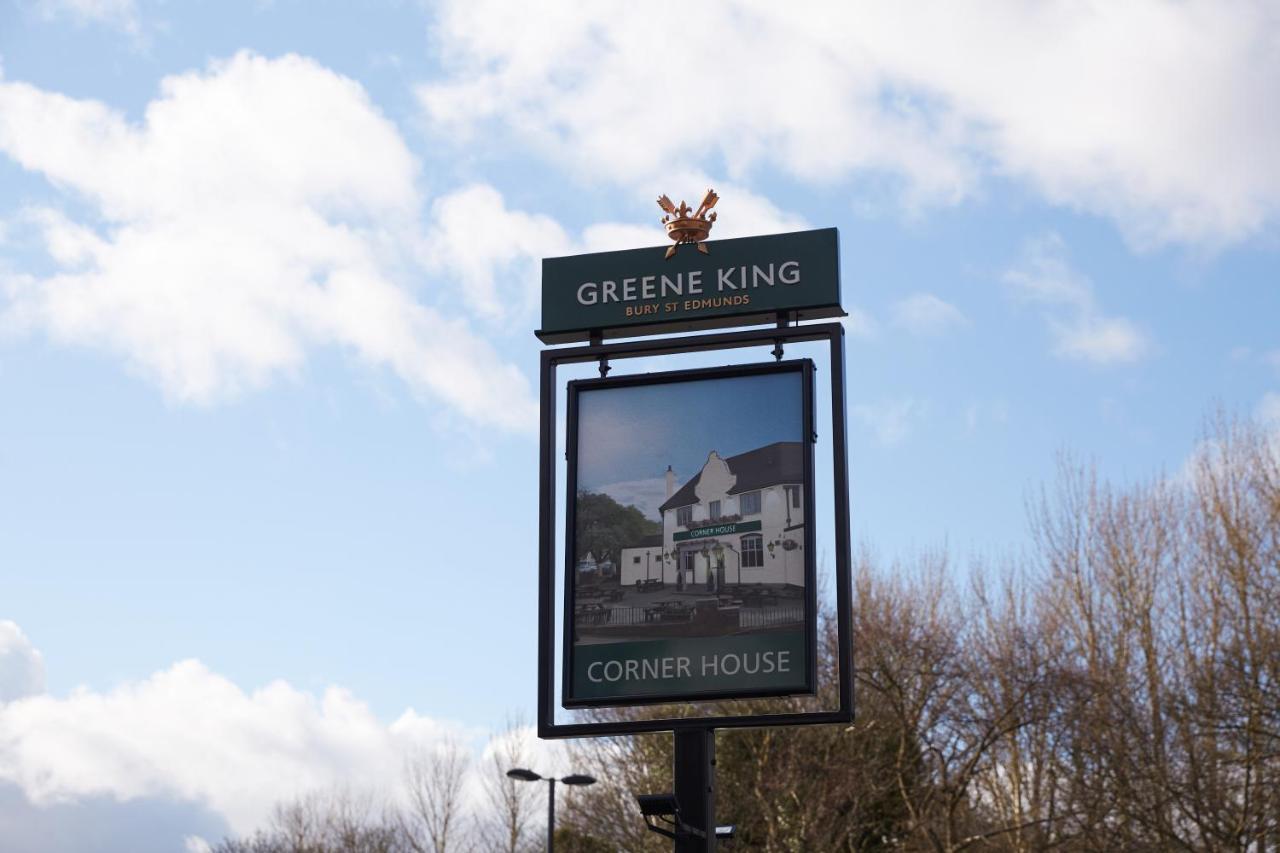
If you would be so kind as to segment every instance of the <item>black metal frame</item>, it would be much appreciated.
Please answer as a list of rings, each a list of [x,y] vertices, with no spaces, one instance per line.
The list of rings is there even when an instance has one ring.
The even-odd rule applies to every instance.
[[[816,634],[817,612],[816,589],[816,550],[814,526],[808,519],[814,518],[814,442],[813,362],[808,359],[766,362],[575,380],[567,384],[566,453],[567,459],[565,525],[565,602],[563,617],[564,646],[562,676],[562,706],[566,708],[608,707],[750,698],[813,695],[816,691]],[[806,521],[804,526],[805,616],[805,666],[803,684],[795,689],[721,690],[678,693],[630,695],[599,699],[571,698],[574,644],[573,640],[576,587],[575,551],[578,426],[578,396],[582,391],[648,385],[668,385],[684,382],[736,378],[780,373],[798,373],[802,386],[801,439],[803,443],[803,504]]]
[[[538,735],[543,738],[606,736],[699,729],[849,723],[853,717],[852,635],[852,594],[847,447],[846,437],[843,327],[838,322],[714,334],[547,349],[540,353],[539,574],[538,701]],[[669,354],[681,354],[824,340],[828,342],[831,377],[831,403],[837,609],[836,618],[839,655],[839,709],[757,715],[735,715],[559,724],[555,722],[555,632],[556,532],[555,446],[557,366],[598,361],[604,369],[607,360]]]

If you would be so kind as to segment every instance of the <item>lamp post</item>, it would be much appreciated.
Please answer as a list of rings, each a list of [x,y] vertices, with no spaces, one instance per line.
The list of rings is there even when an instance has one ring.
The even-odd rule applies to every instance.
[[[544,777],[537,773],[523,768],[515,768],[507,771],[507,776],[515,780],[532,782],[545,781],[549,782],[548,807],[547,853],[554,853],[555,797],[555,782],[559,781],[567,785],[584,786],[596,783],[595,777],[583,774],[571,774],[559,779],[552,777]]]
[[[725,580],[724,576],[725,572],[724,561],[725,546],[721,543],[717,541],[716,545],[712,548],[712,552],[715,558],[716,564],[716,592],[721,593],[725,584]]]

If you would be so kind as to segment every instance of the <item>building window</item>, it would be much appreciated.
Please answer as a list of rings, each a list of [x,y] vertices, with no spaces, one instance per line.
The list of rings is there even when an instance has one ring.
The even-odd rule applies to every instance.
[[[743,535],[740,540],[741,550],[741,568],[763,568],[763,540],[761,534]]]
[[[684,506],[677,509],[676,518],[677,524],[681,526],[689,526],[692,520],[692,506]]]
[[[718,500],[710,502],[709,507],[710,519],[714,521],[721,517],[721,502]]]
[[[789,503],[792,508],[800,508],[801,503],[800,492],[800,486],[791,485],[785,487]]]
[[[633,564],[639,564],[641,561],[639,554],[635,556],[633,556]]]
[[[740,497],[740,512],[743,516],[761,513],[761,493],[757,491],[743,493]]]

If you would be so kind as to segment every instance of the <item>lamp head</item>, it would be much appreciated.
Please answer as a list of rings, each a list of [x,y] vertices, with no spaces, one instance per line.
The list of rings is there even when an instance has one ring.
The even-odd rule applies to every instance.
[[[572,774],[559,779],[563,784],[577,786],[584,786],[594,784],[597,780],[592,776],[584,774]]]
[[[538,781],[543,778],[538,774],[530,770],[522,768],[515,768],[507,771],[506,775],[510,778],[522,781]]]

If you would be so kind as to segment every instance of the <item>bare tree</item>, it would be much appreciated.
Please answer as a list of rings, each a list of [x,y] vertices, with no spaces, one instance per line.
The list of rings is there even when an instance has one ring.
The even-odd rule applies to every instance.
[[[1031,504],[1034,552],[992,569],[975,563],[966,587],[941,552],[925,553],[915,564],[882,567],[864,553],[856,566],[853,611],[855,662],[841,661],[830,621],[819,631],[819,695],[829,707],[836,666],[854,664],[858,717],[855,725],[724,731],[717,735],[718,817],[738,824],[738,847],[776,853],[800,851],[1112,851],[1280,851],[1280,439],[1252,425],[1217,419],[1185,473],[1117,486],[1102,481],[1090,467],[1063,461],[1057,483]],[[415,759],[406,772],[410,810],[396,818],[349,794],[313,797],[279,808],[269,832],[214,848],[220,853],[442,852],[466,846],[457,834],[466,754],[453,747]],[[670,844],[644,829],[633,795],[671,790],[671,737],[654,735],[583,740],[571,746],[574,767],[598,777],[598,784],[565,796],[558,838],[569,853],[656,853]],[[480,773],[489,813],[477,826],[478,849],[522,853],[532,849],[543,789],[505,776],[529,760],[518,719],[490,742]],[[797,697],[718,704],[716,714],[812,709],[813,699]],[[701,714],[705,707],[687,705],[593,710],[595,719]]]
[[[1280,458],[1274,438],[1254,425],[1232,423],[1221,417],[1212,425],[1186,477],[1167,478],[1119,489],[1100,484],[1093,473],[1077,467],[1064,473],[1057,498],[1042,502],[1036,519],[1046,572],[1039,596],[1060,627],[1060,665],[1088,689],[1056,695],[1066,805],[1082,841],[1092,849],[1261,850],[1280,846],[1280,562]]]
[[[575,847],[586,850],[591,849],[582,839],[591,839],[604,850],[633,852],[670,850],[670,843],[646,829],[635,803],[635,794],[656,793],[672,790],[670,759],[673,740],[668,733],[630,737],[585,739],[573,742],[569,746],[573,767],[596,778],[598,783],[577,791],[567,798],[557,820],[558,837],[562,832],[573,837]],[[593,711],[590,716],[601,719],[643,714],[633,709]]]
[[[1193,466],[1192,509],[1189,520],[1190,556],[1186,579],[1179,594],[1181,690],[1176,698],[1179,718],[1178,745],[1186,771],[1174,795],[1186,820],[1208,846],[1242,849],[1280,849],[1280,437],[1250,424],[1233,423],[1220,414],[1211,426]]]
[[[470,755],[457,741],[449,740],[439,746],[421,749],[408,758],[405,765],[404,782],[406,789],[407,806],[400,815],[400,823],[406,842],[415,853],[448,853],[470,849],[469,839],[464,838],[463,815],[463,790],[470,764]]]
[[[535,801],[540,787],[509,778],[506,774],[509,769],[528,766],[530,756],[523,737],[525,726],[519,717],[508,718],[504,730],[491,738],[482,772],[481,783],[490,814],[480,822],[477,833],[484,850],[508,853],[521,853],[530,839],[531,825],[535,820]]]
[[[377,803],[372,795],[343,790],[316,791],[287,803],[278,804],[269,826],[246,839],[226,839],[213,848],[214,853],[404,853],[408,851],[393,812]]]

